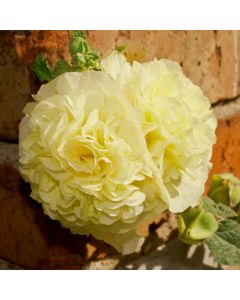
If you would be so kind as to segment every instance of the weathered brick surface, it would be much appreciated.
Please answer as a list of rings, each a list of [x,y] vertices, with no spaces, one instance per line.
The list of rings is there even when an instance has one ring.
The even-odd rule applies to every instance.
[[[206,95],[214,102],[224,99],[235,97],[239,91],[240,72],[238,72],[240,61],[238,57],[240,53],[240,40],[240,34],[236,31],[120,31],[86,31],[91,46],[99,50],[103,55],[107,55],[118,45],[123,44],[127,44],[126,54],[129,60],[148,61],[155,57],[160,58],[168,58],[179,62],[183,67],[185,74],[191,78],[193,82],[201,86]],[[18,124],[21,117],[21,112],[25,103],[31,99],[31,94],[35,92],[39,87],[39,83],[34,77],[31,68],[32,62],[39,53],[44,53],[52,63],[58,58],[69,58],[67,48],[70,35],[69,31],[20,31],[16,32],[0,32],[0,103],[1,107],[0,114],[0,138],[9,139],[18,139]]]
[[[240,39],[240,35],[238,31],[118,31],[107,33],[103,32],[91,31],[88,35],[91,45],[100,50],[104,55],[112,50],[115,45],[123,44],[127,45],[126,52],[129,61],[137,60],[141,62],[148,61],[154,58],[168,58],[181,64],[186,75],[196,84],[200,86],[213,103],[218,101],[218,100],[235,97],[239,89],[238,81],[240,80],[240,75],[238,71],[240,64],[238,57],[240,54],[240,48],[238,45]],[[237,82],[237,91],[233,86]]]
[[[31,101],[31,94],[37,91],[40,85],[34,76],[32,70],[32,63],[38,54],[44,53],[52,63],[58,58],[66,57],[69,36],[69,32],[57,31],[25,31],[15,32],[1,31],[0,34],[0,115],[0,139],[13,140],[18,140],[18,128],[19,122],[22,116],[22,110],[27,101]]]
[[[102,242],[94,240],[93,238],[71,234],[69,230],[62,228],[58,222],[50,220],[44,213],[41,207],[37,202],[30,199],[28,186],[22,182],[17,171],[11,167],[0,165],[0,218],[1,222],[0,231],[0,257],[4,258],[16,263],[22,267],[32,269],[79,269],[89,261],[93,259],[103,258],[107,255],[110,256],[115,253],[114,249]]]
[[[240,177],[240,115],[236,115],[236,116],[229,119],[219,121],[217,131],[216,130],[217,136],[217,142],[214,146],[213,151],[213,158],[212,156],[213,167],[209,175],[209,179],[207,185],[209,187],[209,182],[213,174],[229,172],[239,177]]]

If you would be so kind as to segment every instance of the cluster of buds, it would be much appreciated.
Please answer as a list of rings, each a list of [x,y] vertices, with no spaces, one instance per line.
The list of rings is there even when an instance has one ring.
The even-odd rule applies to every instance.
[[[69,46],[69,50],[71,54],[72,58],[72,65],[75,71],[81,71],[86,69],[99,70],[100,68],[100,57],[99,53],[91,49],[89,46],[85,36],[83,32],[79,31],[74,31],[76,32],[73,32]]]
[[[93,70],[100,71],[100,57],[99,53],[91,49],[89,46],[84,33],[81,31],[73,31],[69,45],[69,51],[71,55],[71,64],[65,60],[60,60],[56,63],[55,67],[52,67],[44,56],[43,54],[38,55],[34,64],[33,69],[35,73],[40,81],[48,82],[52,80],[58,76],[66,72],[81,72],[87,70]]]

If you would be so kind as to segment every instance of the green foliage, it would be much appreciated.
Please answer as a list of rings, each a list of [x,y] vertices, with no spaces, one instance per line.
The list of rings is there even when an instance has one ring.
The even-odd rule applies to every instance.
[[[217,203],[208,197],[202,197],[200,206],[194,208],[190,208],[178,216],[179,236],[181,240],[188,244],[194,244],[206,240],[208,246],[214,258],[219,264],[232,265],[240,265],[240,218],[236,212],[230,207],[222,203]],[[216,189],[220,187],[216,186],[219,182],[214,182]]]
[[[214,215],[217,219],[217,220],[221,220],[234,217],[237,216],[236,212],[228,206],[221,203],[216,203],[211,199],[208,197],[203,197],[203,209]]]
[[[210,198],[204,197],[203,207],[214,215],[219,222],[217,231],[207,240],[207,244],[214,258],[219,264],[230,265],[240,265],[240,217],[238,216],[239,212],[240,194],[240,180],[232,174],[222,174],[218,175],[214,175],[211,184],[208,194]]]
[[[230,265],[240,265],[240,223],[235,220],[230,219],[228,220],[220,221],[218,229],[213,236],[209,239],[207,243],[210,250],[215,259],[219,264]]]
[[[64,60],[59,60],[56,64],[54,71],[54,77],[56,77],[66,72],[72,72],[73,70],[71,66]]]
[[[56,77],[66,72],[76,72],[76,71],[80,72],[86,70],[96,70],[96,71],[100,70],[100,57],[99,53],[91,49],[89,46],[84,33],[81,31],[73,31],[72,34],[69,45],[69,51],[71,55],[72,59],[71,60],[71,64],[64,60],[59,60],[56,64],[55,68],[52,68],[45,57],[41,53],[37,58],[34,64],[33,69],[35,73],[40,81],[50,81]]]
[[[54,78],[54,74],[52,69],[50,65],[46,59],[43,54],[39,54],[41,55],[38,55],[33,66],[33,69],[35,73],[40,81],[49,81],[53,79]]]

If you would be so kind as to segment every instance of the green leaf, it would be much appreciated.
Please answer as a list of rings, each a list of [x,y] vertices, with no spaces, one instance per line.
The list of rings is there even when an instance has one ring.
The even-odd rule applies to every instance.
[[[208,197],[202,197],[203,209],[209,212],[215,216],[216,218],[221,220],[234,217],[237,216],[236,212],[228,206],[225,205],[221,203],[216,203],[211,199]]]
[[[54,71],[54,76],[56,77],[66,72],[70,72],[74,71],[72,67],[69,65],[67,61],[63,60],[59,60],[56,65]]]
[[[34,71],[36,75],[40,81],[51,81],[53,78],[54,80],[54,74],[52,69],[50,65],[46,59],[43,54],[39,54],[41,55],[38,55],[34,63],[33,68]]]
[[[240,225],[237,221],[233,220],[225,220],[221,222],[220,221],[218,229],[211,238],[207,242],[209,248],[216,261],[220,264],[227,265],[240,265]]]

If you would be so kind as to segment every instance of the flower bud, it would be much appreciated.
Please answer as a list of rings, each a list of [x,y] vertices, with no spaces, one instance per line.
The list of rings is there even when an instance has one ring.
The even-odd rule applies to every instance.
[[[88,52],[89,49],[88,44],[86,40],[84,35],[83,34],[77,35],[76,34],[72,36],[69,47],[69,52],[70,50],[71,55],[75,55],[76,53],[80,53],[84,54]]]
[[[85,60],[85,56],[84,55],[80,53],[75,53],[77,54],[73,55],[72,60],[73,65],[78,66],[78,67],[83,68],[86,62]]]
[[[202,209],[202,205],[194,208],[188,208],[185,212],[178,215],[178,219],[179,237],[182,241],[188,244],[195,244],[201,242],[209,237],[217,230],[218,226],[217,220],[215,218],[212,214]]]
[[[214,175],[212,179],[211,185],[209,189],[208,196],[212,199],[217,203],[222,203],[226,205],[228,205],[232,208],[236,208],[237,206],[240,202],[240,181],[238,178],[231,174],[223,174],[219,175]]]

